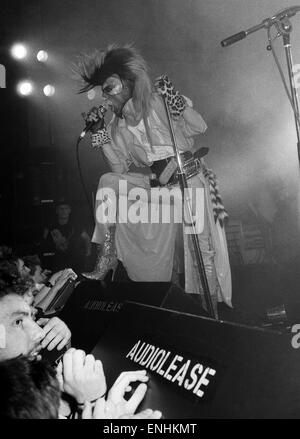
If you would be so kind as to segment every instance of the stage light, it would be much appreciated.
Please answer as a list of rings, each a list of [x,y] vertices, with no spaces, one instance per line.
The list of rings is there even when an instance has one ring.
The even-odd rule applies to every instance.
[[[31,82],[29,81],[23,81],[18,84],[17,89],[20,95],[26,96],[30,95],[33,91],[33,86]]]
[[[46,62],[48,58],[48,53],[46,51],[42,50],[40,50],[37,54],[37,58],[39,62]]]
[[[44,95],[49,97],[54,95],[55,91],[55,87],[49,84],[47,85],[43,88]]]
[[[27,51],[26,47],[22,44],[14,44],[11,49],[11,53],[14,58],[19,60],[24,59],[27,55]]]

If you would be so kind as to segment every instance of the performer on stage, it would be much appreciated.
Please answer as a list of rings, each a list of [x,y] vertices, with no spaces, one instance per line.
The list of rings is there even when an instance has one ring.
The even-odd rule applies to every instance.
[[[116,269],[118,259],[122,261],[130,278],[135,281],[170,281],[173,275],[184,266],[185,282],[185,292],[203,295],[199,274],[195,261],[194,252],[190,235],[184,232],[183,224],[145,223],[118,223],[98,221],[97,209],[104,204],[114,203],[114,199],[101,199],[99,189],[112,188],[119,197],[119,181],[126,181],[128,193],[134,187],[143,188],[150,192],[151,186],[166,186],[169,188],[179,186],[175,170],[168,178],[163,172],[174,155],[170,131],[163,96],[166,100],[172,117],[176,139],[184,162],[188,161],[196,172],[192,172],[188,179],[189,187],[202,188],[204,192],[204,227],[198,236],[214,310],[217,316],[217,301],[223,301],[231,307],[231,278],[224,224],[227,214],[222,204],[213,172],[207,168],[194,143],[194,136],[205,132],[207,127],[201,115],[194,110],[192,101],[177,92],[166,75],[160,76],[153,87],[149,77],[147,63],[133,46],[109,46],[107,50],[83,57],[78,66],[79,73],[84,82],[81,92],[86,92],[98,86],[102,88],[103,98],[115,115],[106,127],[104,124],[103,113],[93,108],[86,117],[87,121],[96,120],[92,133],[92,146],[102,152],[110,167],[112,172],[105,174],[100,178],[96,200],[96,223],[92,242],[98,244],[99,251],[94,272],[83,274],[89,279],[103,279],[108,271]]]

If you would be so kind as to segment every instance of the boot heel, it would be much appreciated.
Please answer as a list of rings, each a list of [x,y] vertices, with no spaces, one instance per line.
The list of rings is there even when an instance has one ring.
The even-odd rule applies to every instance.
[[[94,270],[89,273],[82,273],[83,276],[89,279],[96,280],[104,280],[111,269],[115,271],[118,264],[117,256],[116,254],[114,234],[115,234],[115,226],[113,226],[106,232],[105,240],[102,247],[98,244],[98,251],[97,258]]]
[[[115,277],[118,265],[118,262],[116,262],[116,264],[111,268],[110,268],[105,277],[104,280],[107,283],[113,282]]]
[[[111,281],[113,282],[115,278],[117,269],[118,268],[118,264],[116,264],[116,266],[111,270],[112,274],[111,277]]]
[[[115,278],[119,263],[118,262],[120,261],[116,260],[113,265],[110,271],[111,271],[111,281],[113,282]]]

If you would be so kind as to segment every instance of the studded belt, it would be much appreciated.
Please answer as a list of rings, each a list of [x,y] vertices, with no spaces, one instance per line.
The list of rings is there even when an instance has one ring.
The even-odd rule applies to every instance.
[[[173,156],[162,160],[155,161],[151,167],[152,173],[150,177],[150,183],[151,187],[164,186],[169,185],[171,186],[179,183],[179,171],[176,160]],[[200,170],[203,166],[200,159],[204,155],[203,150],[201,155],[197,152],[194,154],[189,151],[180,154],[182,160],[183,166],[183,172],[185,173],[187,180],[198,174]],[[206,149],[207,154],[208,148],[202,148],[202,150]]]

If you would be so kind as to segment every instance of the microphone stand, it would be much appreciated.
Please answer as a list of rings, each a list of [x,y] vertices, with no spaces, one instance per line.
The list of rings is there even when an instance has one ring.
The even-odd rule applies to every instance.
[[[193,245],[195,252],[197,265],[204,294],[206,304],[208,313],[211,318],[216,319],[215,315],[212,302],[210,293],[204,264],[196,229],[195,228],[195,224],[193,220],[192,210],[190,202],[187,179],[184,171],[179,150],[177,143],[168,105],[164,96],[162,96],[164,102],[173,145],[175,156],[177,162],[179,179],[182,196],[186,204],[190,224],[192,224],[192,232],[191,236]]]
[[[270,44],[268,45],[267,50],[273,51],[273,55],[278,66],[278,62],[272,42],[270,31],[271,26],[275,24],[277,31],[277,38],[282,36],[283,40],[283,45],[285,50],[287,66],[288,75],[289,77],[290,93],[285,83],[284,78],[282,78],[294,113],[295,127],[296,128],[297,144],[298,160],[300,166],[300,120],[299,105],[297,89],[293,67],[293,57],[292,53],[291,40],[290,36],[293,29],[290,21],[288,15],[279,19],[274,22],[270,22],[270,24],[268,27],[268,39]],[[280,66],[278,70],[281,70]]]
[[[283,38],[283,43],[286,55],[287,65],[290,85],[294,114],[295,124],[297,137],[297,141],[298,159],[300,165],[300,128],[299,109],[299,105],[298,96],[293,68],[293,61],[290,34],[292,30],[292,26],[288,19],[286,19],[286,26],[284,23],[282,27],[284,29],[282,34]]]
[[[293,60],[290,33],[292,32],[292,26],[289,18],[300,12],[300,6],[292,6],[294,7],[287,8],[270,18],[264,20],[258,25],[227,38],[221,42],[222,47],[226,47],[239,41],[245,38],[250,34],[264,28],[266,28],[268,32],[269,45],[267,49],[272,51],[283,81],[287,93],[294,113],[295,124],[297,139],[298,162],[300,167],[300,128],[299,105],[298,96],[294,72],[293,69]],[[285,80],[274,50],[270,34],[270,29],[274,24],[277,30],[277,37],[282,36],[283,38],[283,43],[286,55],[287,67],[290,86],[290,93],[285,83]]]

